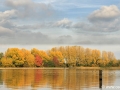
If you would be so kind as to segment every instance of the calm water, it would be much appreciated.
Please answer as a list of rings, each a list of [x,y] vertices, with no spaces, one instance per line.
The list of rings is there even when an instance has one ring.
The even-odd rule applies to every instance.
[[[99,70],[90,70],[72,69],[7,69],[9,70],[4,69],[2,70],[0,70],[0,90],[115,90],[115,88],[118,90],[120,90],[120,70],[103,70],[102,82],[103,86],[116,86],[112,89],[106,88],[105,87],[101,89],[99,87]]]

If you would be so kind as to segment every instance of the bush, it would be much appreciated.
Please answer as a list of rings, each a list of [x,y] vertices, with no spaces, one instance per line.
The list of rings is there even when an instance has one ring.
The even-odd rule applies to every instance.
[[[53,61],[50,60],[46,61],[48,60],[44,60],[43,63],[44,63],[43,66],[46,67],[55,67],[55,65]]]

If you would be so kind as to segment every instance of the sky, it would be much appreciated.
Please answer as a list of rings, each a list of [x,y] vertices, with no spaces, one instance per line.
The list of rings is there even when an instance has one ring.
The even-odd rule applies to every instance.
[[[7,48],[11,45],[18,47],[22,44],[22,47],[26,47],[27,44],[29,47],[34,46],[41,46],[42,48],[46,48],[54,45],[78,45],[92,47],[99,49],[111,50],[111,51],[115,52],[116,56],[120,59],[120,50],[119,46],[120,42],[120,35],[119,37],[120,31],[120,0],[0,0],[0,47],[1,52],[3,50],[3,46]]]

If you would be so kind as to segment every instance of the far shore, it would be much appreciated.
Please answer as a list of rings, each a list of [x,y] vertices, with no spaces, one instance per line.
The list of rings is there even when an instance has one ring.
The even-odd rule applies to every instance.
[[[88,69],[86,70],[91,69],[98,69],[96,70],[105,69],[111,69],[109,70],[114,69],[112,70],[117,69],[118,69],[119,71],[120,67],[0,67],[0,69]]]

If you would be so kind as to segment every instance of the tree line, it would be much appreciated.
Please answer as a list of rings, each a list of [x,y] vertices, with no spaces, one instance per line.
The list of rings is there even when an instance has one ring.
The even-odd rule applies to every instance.
[[[61,46],[59,47],[55,47],[50,50],[45,51],[34,48],[30,50],[15,48],[8,48],[6,52],[4,53],[0,53],[0,66],[3,67],[72,67],[79,66],[102,67],[107,67],[120,66],[120,60],[117,60],[113,52],[101,51],[96,49],[84,48],[80,46]]]

